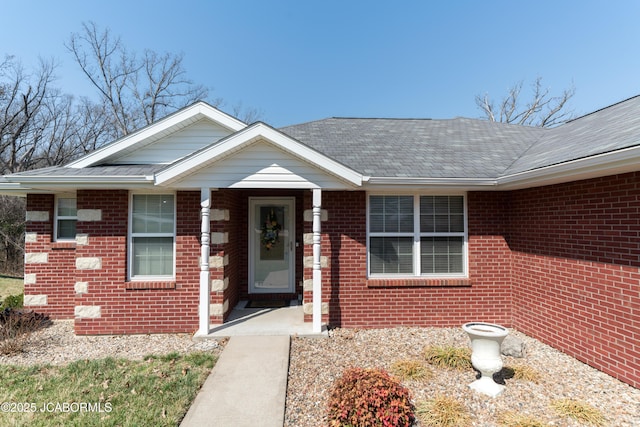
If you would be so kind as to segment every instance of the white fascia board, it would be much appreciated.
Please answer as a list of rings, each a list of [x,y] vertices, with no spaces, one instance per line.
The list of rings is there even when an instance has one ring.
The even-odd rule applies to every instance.
[[[465,189],[494,190],[498,187],[496,179],[488,178],[423,178],[415,177],[368,177],[366,184],[366,189],[387,189],[403,187],[408,188],[421,187],[455,189]]]
[[[497,180],[499,189],[511,190],[542,186],[594,178],[631,172],[640,170],[640,147],[629,148],[554,165],[514,174],[502,176]]]
[[[263,123],[258,122],[228,137],[217,142],[209,147],[166,168],[156,174],[156,185],[166,185],[194,172],[232,153],[237,151],[259,139],[264,140],[286,151],[308,163],[312,164],[332,175],[357,187],[362,186],[363,176],[359,173],[308,147],[272,128]]]
[[[67,167],[76,168],[82,168],[97,164],[97,163],[133,146],[157,134],[168,130],[184,121],[198,116],[205,117],[235,132],[247,126],[246,124],[203,102],[198,102],[139,130],[99,149],[75,161],[68,164]]]

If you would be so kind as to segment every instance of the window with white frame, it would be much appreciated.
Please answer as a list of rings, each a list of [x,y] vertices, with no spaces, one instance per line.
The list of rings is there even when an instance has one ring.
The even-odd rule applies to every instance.
[[[466,228],[464,195],[370,195],[368,211],[368,240],[369,272],[371,276],[393,275],[398,276],[447,276],[460,276],[466,274]]]
[[[131,279],[170,278],[174,276],[175,254],[175,211],[174,194],[133,194],[131,200],[131,216],[129,252],[130,256],[130,275]]]
[[[56,197],[55,218],[55,232],[56,240],[75,240],[76,236],[77,211],[76,202],[76,198],[66,197]]]

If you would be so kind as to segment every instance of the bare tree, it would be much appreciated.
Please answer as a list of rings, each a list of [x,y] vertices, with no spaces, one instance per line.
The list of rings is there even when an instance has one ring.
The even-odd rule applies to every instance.
[[[486,94],[482,96],[477,95],[475,99],[476,105],[481,109],[488,120],[499,122],[541,127],[552,127],[572,119],[574,115],[572,110],[567,110],[568,103],[575,93],[575,87],[564,90],[559,96],[551,96],[549,89],[542,86],[542,78],[538,77],[531,86],[531,94],[527,102],[523,101],[522,94],[523,82],[521,81],[510,88],[506,96],[497,104]]]
[[[15,61],[12,57],[6,57],[4,61],[0,66],[0,173],[11,173],[31,169],[37,161],[35,155],[37,147],[32,138],[38,133],[43,124],[39,119],[50,92],[50,87],[54,79],[53,73],[55,68],[53,61],[48,62],[41,60],[39,68],[33,76],[27,74],[19,62]]]
[[[100,31],[94,22],[84,23],[82,32],[73,34],[66,45],[83,72],[98,91],[110,111],[119,136],[125,135],[199,99],[207,99],[209,90],[201,85],[197,85],[187,78],[182,64],[183,56],[167,53],[161,54],[148,50],[140,57],[126,49],[119,37],[113,37],[108,29]]]

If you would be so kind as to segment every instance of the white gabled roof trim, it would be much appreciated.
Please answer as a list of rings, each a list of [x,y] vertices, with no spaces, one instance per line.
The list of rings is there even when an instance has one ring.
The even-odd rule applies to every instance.
[[[172,183],[201,169],[259,140],[264,140],[304,161],[313,165],[340,179],[358,187],[362,185],[363,179],[362,175],[325,155],[320,153],[263,123],[258,122],[187,157],[156,173],[156,185],[163,185],[168,186]]]
[[[246,124],[219,110],[204,102],[198,102],[166,117],[138,131],[124,137],[93,152],[67,165],[67,167],[76,168],[82,168],[98,164],[98,163],[134,146],[159,133],[169,131],[172,127],[180,125],[181,123],[194,118],[207,118],[234,132],[246,128]]]

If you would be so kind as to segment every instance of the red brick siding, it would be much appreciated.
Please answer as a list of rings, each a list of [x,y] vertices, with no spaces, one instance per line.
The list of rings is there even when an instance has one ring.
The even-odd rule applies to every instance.
[[[640,386],[640,246],[640,173],[622,175],[512,192],[511,197],[511,220],[508,240],[514,255],[513,288],[514,300],[513,321],[515,327],[601,370],[635,386]]]
[[[510,276],[511,260],[509,249],[503,237],[503,217],[494,213],[501,211],[504,197],[490,193],[482,195],[471,193],[468,198],[469,212],[469,253],[470,279],[463,281],[459,279],[428,281],[418,279],[408,287],[405,280],[386,279],[385,281],[367,280],[366,271],[366,225],[363,220],[366,216],[366,192],[322,192],[322,207],[328,211],[329,220],[322,223],[322,255],[330,258],[329,267],[322,270],[323,278],[323,301],[330,303],[329,323],[335,326],[367,328],[401,326],[459,326],[465,322],[473,320],[495,322],[507,325],[511,323],[510,288]],[[305,256],[312,256],[311,245],[305,247]],[[305,294],[305,302],[311,302],[311,292]],[[311,278],[311,269],[306,268],[305,278]],[[311,232],[311,223],[305,223],[306,231]],[[310,209],[310,201],[305,205]],[[427,284],[420,287],[420,282]]]

